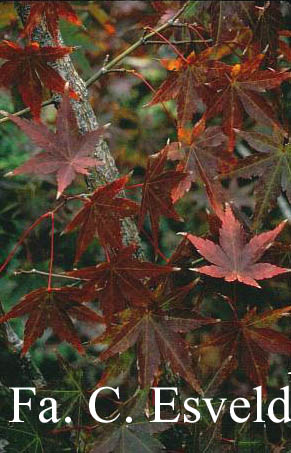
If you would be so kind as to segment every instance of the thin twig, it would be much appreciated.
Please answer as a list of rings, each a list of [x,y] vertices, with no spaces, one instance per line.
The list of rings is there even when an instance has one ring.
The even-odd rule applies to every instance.
[[[49,275],[49,273],[35,269],[27,270],[20,269],[14,272],[14,274],[15,276],[23,274],[35,274],[44,276],[48,277]],[[88,281],[87,279],[77,278],[78,277],[69,276],[62,274],[51,273],[51,276],[55,278],[64,278],[73,280],[78,281]]]
[[[115,58],[110,62],[101,68],[92,77],[88,79],[86,83],[86,87],[90,87],[94,83],[103,75],[103,73],[115,66],[127,56],[140,46],[157,34],[163,31],[172,26],[178,17],[184,12],[188,5],[189,5],[190,1],[188,0],[178,12],[170,19],[167,22],[151,32],[143,36],[137,41],[123,52]]]
[[[17,112],[13,113],[13,116],[21,116],[25,114],[30,112],[32,110],[28,107],[26,108],[21,110]],[[50,98],[42,103],[41,106],[43,107],[54,104],[54,102],[53,98]],[[0,124],[5,122],[10,121],[10,118],[6,116],[4,118],[0,119]]]
[[[210,39],[188,40],[182,40],[178,41],[174,40],[170,41],[173,45],[187,44],[196,43],[200,43],[211,42],[213,41],[211,37]],[[149,40],[144,43],[145,44],[155,44],[164,45],[169,44],[164,41],[158,40]]]

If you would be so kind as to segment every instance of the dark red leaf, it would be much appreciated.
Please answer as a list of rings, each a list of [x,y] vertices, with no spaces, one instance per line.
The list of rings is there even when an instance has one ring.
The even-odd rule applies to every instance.
[[[53,62],[72,52],[73,47],[40,47],[37,42],[33,42],[22,48],[17,44],[6,40],[1,42],[0,47],[0,58],[9,60],[1,66],[0,81],[0,85],[10,88],[11,85],[16,85],[20,93],[24,103],[31,108],[32,115],[38,120],[40,116],[43,90],[43,85],[49,89],[57,92],[64,93],[66,81],[47,63]],[[71,89],[69,89],[69,96],[78,100],[78,95]]]

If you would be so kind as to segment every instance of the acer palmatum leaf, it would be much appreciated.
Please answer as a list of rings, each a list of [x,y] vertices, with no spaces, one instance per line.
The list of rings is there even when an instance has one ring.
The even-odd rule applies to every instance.
[[[150,422],[147,412],[148,389],[138,390],[135,395],[122,405],[120,415],[114,424],[114,429],[110,424],[103,426],[97,425],[97,429],[94,430],[97,437],[96,441],[89,453],[109,453],[113,452],[124,453],[156,453],[164,451],[163,444],[151,434],[163,432],[171,427],[171,423],[166,423]],[[135,422],[130,424],[127,421],[129,417]]]
[[[92,195],[88,199],[84,200],[84,206],[67,226],[65,232],[73,231],[76,227],[80,227],[80,231],[78,236],[75,262],[79,261],[81,256],[95,236],[99,239],[103,247],[110,246],[114,248],[122,248],[121,220],[137,214],[140,206],[132,200],[117,196],[124,188],[130,177],[125,176],[103,186],[97,188]]]
[[[240,129],[243,122],[243,112],[246,111],[251,118],[268,126],[281,128],[281,126],[271,105],[262,95],[267,89],[273,89],[279,86],[283,81],[291,78],[291,73],[283,70],[258,70],[265,54],[259,54],[252,58],[242,63],[231,66],[220,61],[214,62],[212,70],[209,73],[209,86],[216,91],[211,97],[209,107],[205,113],[208,119],[221,113],[223,117],[223,129],[229,138],[228,150],[233,152],[235,141],[235,133],[234,129]]]
[[[206,79],[207,70],[211,61],[209,57],[214,52],[214,48],[208,48],[199,54],[191,53],[187,58],[183,60],[179,57],[174,60],[161,60],[162,64],[171,72],[166,80],[161,85],[148,105],[150,106],[155,104],[171,100],[177,101],[177,109],[178,123],[179,127],[183,127],[187,122],[192,120],[193,115],[197,112],[201,104],[201,99],[207,99],[209,95],[207,86],[203,83]]]
[[[70,185],[77,173],[87,175],[89,167],[103,164],[92,157],[97,143],[104,132],[104,128],[102,127],[82,135],[79,131],[74,111],[68,97],[64,94],[58,113],[55,133],[42,124],[31,121],[7,114],[12,121],[17,124],[36,145],[47,150],[37,154],[8,175],[16,175],[24,173],[28,173],[45,174],[56,173],[58,189],[57,198],[62,194],[66,187]]]
[[[67,55],[73,51],[73,47],[63,47],[59,46],[53,47],[40,47],[37,42],[30,43],[23,48],[19,44],[5,40],[0,43],[0,57],[8,61],[1,66],[0,77],[0,85],[10,88],[13,85],[17,87],[24,103],[30,108],[33,116],[36,120],[39,120],[43,95],[43,86],[53,91],[64,93],[65,87],[65,80],[49,64]],[[75,99],[79,98],[78,94],[73,90],[69,88],[69,96]]]
[[[69,272],[69,275],[88,280],[84,284],[83,288],[89,300],[98,299],[106,317],[110,319],[114,313],[121,312],[127,305],[141,307],[147,307],[151,299],[151,295],[144,281],[143,280],[181,270],[173,266],[164,266],[144,261],[140,261],[133,255],[136,250],[136,245],[131,245],[120,250],[113,255],[108,257],[107,261],[97,265]]]
[[[193,371],[192,359],[189,353],[190,347],[179,333],[185,333],[198,328],[204,325],[215,324],[217,320],[210,318],[181,318],[155,313],[154,311],[133,309],[131,312],[128,319],[122,321],[119,328],[114,327],[108,329],[101,337],[95,338],[94,343],[100,344],[109,340],[109,347],[99,356],[99,360],[106,360],[116,354],[121,353],[133,346],[137,344],[137,354],[139,377],[140,384],[144,388],[149,387],[157,374],[162,363],[169,362],[174,372],[179,374],[184,379],[199,393],[203,393],[201,387]]]
[[[254,225],[257,226],[268,212],[276,205],[277,199],[283,190],[285,193],[290,203],[291,201],[291,143],[287,140],[285,135],[281,129],[274,128],[272,135],[251,131],[242,131],[236,130],[237,134],[258,152],[251,155],[243,159],[238,160],[236,166],[232,169],[222,171],[220,178],[237,177],[250,178],[254,176],[260,176],[255,183],[255,187],[254,191],[256,200],[256,204],[254,216]]]
[[[195,246],[200,254],[208,261],[212,263],[211,265],[193,269],[194,271],[211,276],[211,277],[222,278],[229,282],[237,280],[247,285],[253,286],[260,288],[256,280],[268,279],[291,270],[271,264],[262,262],[257,262],[271,245],[286,225],[286,221],[281,222],[274,230],[255,235],[248,243],[241,223],[235,217],[230,206],[226,205],[225,213],[220,218],[222,225],[219,231],[219,244],[214,243],[213,241],[188,234],[187,237],[191,243]]]
[[[273,310],[269,310],[259,314],[256,313],[256,308],[252,309],[246,314],[242,320],[236,318],[232,321],[223,321],[217,325],[219,328],[218,332],[212,333],[208,336],[208,340],[197,348],[200,354],[209,347],[219,348],[220,352],[220,356],[222,361],[229,357],[229,362],[217,385],[220,385],[223,381],[227,379],[234,369],[239,365],[252,382],[257,385],[261,385],[263,389],[263,395],[266,396],[266,383],[269,364],[268,358],[270,353],[283,354],[290,356],[291,352],[291,340],[281,333],[269,327],[279,319],[284,316],[290,316],[291,306]]]
[[[72,344],[80,353],[84,353],[84,349],[80,342],[77,332],[71,319],[72,317],[81,321],[92,323],[104,323],[103,318],[95,312],[82,304],[82,290],[78,288],[65,287],[61,288],[53,288],[49,290],[46,288],[40,288],[31,292],[23,297],[17,305],[10,311],[0,318],[0,323],[6,322],[10,319],[25,315],[29,315],[25,327],[22,354],[25,354],[33,343],[41,336],[45,330],[50,327],[58,337],[62,340]]]
[[[149,215],[152,231],[155,253],[158,249],[158,235],[159,219],[162,215],[177,221],[183,221],[176,212],[173,206],[173,192],[175,188],[177,188],[181,181],[187,177],[187,174],[179,171],[171,170],[165,171],[164,167],[166,163],[168,154],[169,146],[165,146],[159,153],[149,156],[145,178],[142,190],[142,198],[138,226],[140,230],[142,228],[147,212]]]
[[[45,17],[46,26],[54,41],[58,43],[58,26],[59,18],[62,18],[76,25],[81,25],[82,23],[74,11],[69,2],[61,1],[30,1],[29,4],[30,8],[30,12],[25,24],[22,34],[31,38],[32,34],[34,30],[42,21]]]

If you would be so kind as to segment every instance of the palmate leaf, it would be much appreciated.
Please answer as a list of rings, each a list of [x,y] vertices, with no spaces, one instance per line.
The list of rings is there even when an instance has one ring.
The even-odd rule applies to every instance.
[[[202,393],[201,387],[194,373],[192,361],[189,351],[189,346],[180,334],[185,333],[205,325],[217,323],[217,319],[198,317],[180,317],[167,314],[160,309],[166,305],[173,306],[177,302],[182,301],[193,286],[192,284],[172,291],[168,294],[161,294],[158,289],[151,297],[153,303],[149,302],[146,308],[138,309],[133,309],[129,312],[125,311],[120,314],[120,324],[108,328],[102,336],[95,339],[94,343],[104,343],[109,344],[108,348],[99,356],[99,360],[103,361],[125,351],[136,344],[137,354],[139,381],[142,388],[149,387],[158,373],[162,363],[169,362],[172,370],[188,382],[198,393]]]
[[[253,176],[260,176],[255,185],[256,205],[254,217],[254,226],[257,227],[264,217],[275,205],[278,197],[284,191],[291,204],[291,144],[287,142],[284,133],[279,129],[275,129],[272,136],[256,132],[237,131],[239,136],[243,139],[247,141],[250,146],[259,152],[243,159],[239,160],[232,171],[223,171],[220,178],[237,176],[245,178],[250,178]]]
[[[189,175],[172,191],[172,196],[175,200],[180,198],[191,188],[192,182],[197,182],[201,177],[201,170],[211,182],[214,187],[215,184],[218,191],[220,187],[214,179],[219,173],[233,167],[236,161],[224,150],[227,144],[227,138],[219,126],[211,126],[206,128],[205,114],[201,119],[196,123],[192,129],[183,128],[179,128],[178,133],[180,142],[172,142],[169,146],[168,158],[172,160],[179,160],[181,169]]]
[[[248,243],[242,226],[234,216],[232,210],[227,204],[225,211],[220,218],[222,225],[219,231],[219,244],[216,244],[210,240],[201,238],[190,234],[186,236],[192,244],[196,247],[198,251],[204,258],[212,263],[212,265],[193,269],[197,272],[218,278],[223,278],[230,283],[237,280],[245,284],[259,288],[261,287],[256,280],[268,279],[291,270],[271,264],[258,261],[264,253],[271,245],[286,225],[286,221],[281,222],[275,229],[256,235],[249,242]]]
[[[32,34],[34,30],[41,22],[45,18],[46,25],[48,30],[52,37],[55,42],[58,42],[58,23],[60,17],[65,19],[76,25],[80,25],[82,24],[71,6],[69,2],[61,1],[33,1],[27,2],[23,2],[30,6],[30,12],[28,17],[24,28],[22,34],[31,38]]]
[[[205,352],[207,347],[217,347],[221,352],[222,359],[229,358],[228,363],[220,377],[220,383],[228,378],[232,371],[236,369],[239,364],[251,381],[256,385],[262,385],[264,397],[266,394],[266,383],[269,366],[268,357],[270,353],[291,355],[291,340],[279,332],[268,327],[275,323],[279,318],[290,315],[291,306],[280,309],[266,311],[258,315],[255,308],[249,311],[241,321],[236,318],[232,321],[222,321],[219,325],[219,331],[210,335],[205,343],[198,347],[200,353]]]
[[[209,1],[197,2],[196,10],[199,13],[201,9],[205,9],[209,11],[211,22],[211,35],[215,44],[217,44],[222,41],[229,39],[229,32],[235,30],[243,26],[244,22],[248,24],[253,15],[255,2],[251,1],[227,1],[211,0]]]
[[[37,42],[33,42],[22,48],[20,45],[10,41],[5,40],[0,43],[0,57],[8,61],[1,66],[0,79],[0,85],[9,88],[14,85],[18,88],[24,103],[31,108],[32,116],[39,121],[43,92],[43,85],[49,89],[57,92],[64,93],[66,81],[48,64],[66,56],[73,51],[73,47],[40,47]],[[78,100],[78,95],[71,89],[68,90],[69,96]]]
[[[56,173],[58,187],[57,198],[62,194],[66,187],[70,185],[77,173],[87,175],[88,173],[88,168],[97,165],[101,165],[101,163],[92,157],[95,148],[98,141],[104,132],[104,128],[101,127],[95,130],[82,135],[80,134],[75,115],[68,96],[65,94],[58,111],[56,127],[56,133],[54,133],[43,124],[30,121],[8,114],[9,118],[22,129],[23,132],[38,146],[47,150],[37,154],[8,175],[16,175],[24,173],[28,173],[45,174]]]
[[[167,160],[169,147],[167,146],[160,151],[160,152],[149,157],[145,179],[142,191],[142,198],[138,226],[140,230],[142,227],[147,213],[149,214],[152,230],[155,251],[158,251],[158,235],[159,219],[161,215],[171,218],[177,221],[181,221],[182,220],[173,208],[173,198],[172,194],[174,190],[187,175],[181,171],[177,171],[173,170],[165,171],[164,168]]]
[[[285,80],[290,79],[291,73],[283,70],[279,71],[271,70],[258,70],[265,55],[259,54],[253,58],[248,60],[241,64],[230,66],[222,62],[214,62],[213,67],[209,75],[209,85],[216,91],[211,99],[211,104],[206,113],[208,119],[221,113],[223,117],[223,130],[229,138],[229,143],[228,147],[229,151],[233,151],[235,142],[235,133],[234,129],[241,129],[243,121],[243,112],[246,111],[250,117],[261,123],[274,127],[281,128],[271,104],[261,95],[268,89],[273,89],[277,87]]]
[[[53,288],[49,290],[46,288],[40,288],[31,292],[23,297],[17,305],[10,311],[0,318],[0,323],[6,322],[10,319],[25,315],[29,315],[28,319],[25,326],[22,354],[25,354],[33,343],[39,338],[48,327],[51,327],[55,334],[62,340],[71,343],[80,353],[84,353],[84,349],[80,342],[75,328],[71,320],[70,316],[84,322],[93,323],[104,323],[103,318],[95,312],[82,304],[82,290],[78,288],[62,287],[64,288]]]
[[[137,392],[131,399],[122,406],[118,420],[111,425],[106,425],[96,429],[97,441],[94,445],[90,453],[153,453],[158,453],[164,451],[164,447],[152,434],[162,432],[173,426],[169,423],[151,423],[149,419],[145,414],[148,395],[148,388]],[[127,424],[126,418],[131,416],[132,422]]]
[[[199,54],[191,53],[184,62],[179,56],[176,60],[162,60],[162,64],[171,72],[166,80],[161,85],[151,101],[148,105],[150,106],[154,104],[171,100],[175,100],[177,104],[177,109],[178,123],[179,127],[183,127],[188,121],[191,121],[202,101],[209,97],[209,90],[205,84],[207,81],[207,71],[211,63],[210,56],[216,50],[212,48],[208,48]]]
[[[80,231],[77,242],[77,246],[75,260],[77,262],[95,236],[99,239],[103,247],[109,246],[115,248],[122,248],[121,219],[137,214],[140,206],[132,200],[116,196],[123,190],[129,178],[127,176],[118,179],[101,187],[98,187],[89,199],[84,200],[84,206],[67,226],[64,232],[70,232],[80,225]]]
[[[176,267],[159,265],[144,261],[140,261],[133,255],[136,250],[136,245],[131,245],[120,250],[114,254],[107,256],[107,261],[93,266],[69,272],[68,274],[86,280],[83,286],[83,295],[84,299],[91,300],[96,298],[100,301],[101,307],[106,317],[110,319],[113,314],[123,310],[127,305],[141,307],[146,307],[151,299],[151,295],[143,280],[181,270]]]

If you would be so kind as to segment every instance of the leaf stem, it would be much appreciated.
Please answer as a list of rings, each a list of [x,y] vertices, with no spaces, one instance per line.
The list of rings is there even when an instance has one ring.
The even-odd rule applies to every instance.
[[[48,292],[52,291],[51,290],[52,272],[53,268],[54,254],[54,213],[52,210],[51,215],[51,239],[50,258],[49,274],[48,279]]]
[[[23,274],[35,274],[45,276],[49,276],[49,273],[35,269],[28,270],[20,269],[14,272],[14,274],[15,276]],[[51,273],[51,276],[55,278],[63,278],[70,279],[76,281],[87,281],[87,279],[83,279],[76,277],[64,275],[63,274]]]

